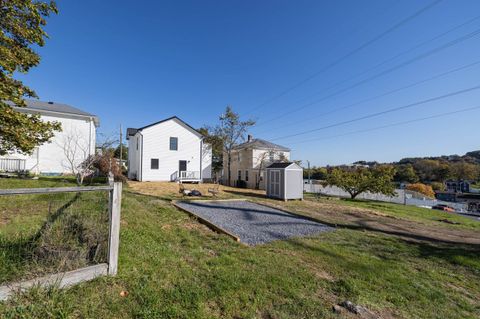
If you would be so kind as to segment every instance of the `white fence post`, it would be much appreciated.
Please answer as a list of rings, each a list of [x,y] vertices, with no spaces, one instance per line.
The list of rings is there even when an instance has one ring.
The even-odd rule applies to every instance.
[[[115,182],[113,189],[110,193],[109,210],[109,234],[108,257],[108,274],[113,276],[116,275],[118,268],[118,263],[120,226],[121,205],[122,189],[122,182]]]

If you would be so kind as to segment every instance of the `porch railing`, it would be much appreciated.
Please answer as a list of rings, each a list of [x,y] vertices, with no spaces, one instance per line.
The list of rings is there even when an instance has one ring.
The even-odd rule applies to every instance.
[[[199,180],[200,178],[200,172],[198,171],[180,171],[179,178],[179,180]]]
[[[4,158],[0,158],[0,172],[21,172],[25,171],[26,167],[26,160],[24,159],[16,159]]]

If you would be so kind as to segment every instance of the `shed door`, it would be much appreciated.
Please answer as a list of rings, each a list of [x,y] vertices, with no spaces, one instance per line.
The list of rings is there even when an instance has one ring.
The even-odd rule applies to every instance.
[[[278,170],[270,170],[270,173],[269,171],[270,176],[269,176],[271,196],[280,197],[280,171]]]

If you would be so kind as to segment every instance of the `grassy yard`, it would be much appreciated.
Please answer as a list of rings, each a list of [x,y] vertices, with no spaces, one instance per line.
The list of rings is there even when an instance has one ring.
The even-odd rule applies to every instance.
[[[89,193],[35,194],[28,195],[0,196],[0,284],[29,279],[39,276],[58,272],[71,270],[106,261],[108,239],[108,192],[90,192]],[[0,179],[0,188],[11,187],[49,187],[72,186],[70,181],[50,178],[38,181],[30,180],[10,180]]]
[[[179,197],[175,184],[135,183],[124,192],[123,202],[119,275],[114,278],[102,278],[62,291],[51,289],[47,291],[37,289],[0,304],[0,318],[327,318],[352,317],[346,313],[335,315],[331,309],[333,305],[348,299],[367,308],[383,318],[480,318],[480,226],[465,218],[453,217],[461,224],[452,225],[438,221],[450,216],[445,213],[382,203],[308,199],[302,202],[277,202],[262,200],[260,192],[249,192],[233,189],[223,189],[222,198],[243,196],[256,201],[264,201],[339,226],[337,230],[307,238],[296,238],[253,247],[241,245],[207,228],[173,207],[169,200]],[[23,187],[58,186],[64,184],[55,180],[33,181],[0,180],[0,188]],[[120,295],[120,291],[128,291],[126,298]]]
[[[475,221],[452,213],[445,213],[435,210],[413,206],[408,206],[390,203],[368,200],[356,200],[342,199],[337,202],[342,205],[358,208],[363,208],[374,211],[379,211],[388,216],[417,222],[430,225],[438,225],[438,220],[447,220],[458,223],[457,228],[462,228],[476,230],[480,230],[480,222]],[[317,200],[322,201],[322,199],[318,199]]]

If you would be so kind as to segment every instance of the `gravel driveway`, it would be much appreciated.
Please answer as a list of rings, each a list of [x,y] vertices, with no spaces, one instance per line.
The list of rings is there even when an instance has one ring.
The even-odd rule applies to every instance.
[[[178,201],[176,205],[217,226],[224,229],[240,238],[240,241],[249,245],[253,245],[267,243],[276,240],[281,240],[293,237],[309,236],[334,229],[325,225],[276,209],[246,201],[198,201]]]

